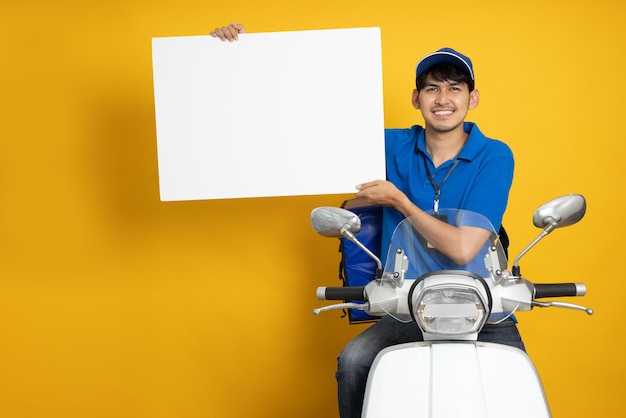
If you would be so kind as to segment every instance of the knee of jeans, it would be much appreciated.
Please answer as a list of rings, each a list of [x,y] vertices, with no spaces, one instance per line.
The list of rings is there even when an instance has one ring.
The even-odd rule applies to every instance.
[[[371,366],[372,363],[378,352],[372,348],[369,344],[362,344],[354,340],[349,343],[337,357],[338,365],[338,371],[347,370],[358,373],[359,371],[363,371],[367,372]]]
[[[360,377],[366,376],[369,372],[369,365],[359,356],[352,350],[349,350],[347,346],[337,357],[337,369],[335,375],[337,382],[352,382]]]

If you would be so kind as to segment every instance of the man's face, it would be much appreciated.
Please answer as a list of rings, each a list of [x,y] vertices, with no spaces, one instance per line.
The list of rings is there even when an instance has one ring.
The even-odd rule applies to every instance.
[[[438,81],[428,74],[424,88],[419,91],[415,90],[413,93],[413,104],[416,109],[420,109],[424,118],[426,124],[426,128],[442,133],[452,131],[459,128],[462,129],[462,125],[469,110],[474,109],[478,104],[479,95],[477,90],[470,92],[467,84],[450,81]]]

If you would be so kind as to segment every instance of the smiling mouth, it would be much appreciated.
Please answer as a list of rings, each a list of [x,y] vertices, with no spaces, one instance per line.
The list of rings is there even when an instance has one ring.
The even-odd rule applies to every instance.
[[[437,110],[433,112],[433,113],[438,116],[444,116],[451,115],[453,112],[453,110]]]

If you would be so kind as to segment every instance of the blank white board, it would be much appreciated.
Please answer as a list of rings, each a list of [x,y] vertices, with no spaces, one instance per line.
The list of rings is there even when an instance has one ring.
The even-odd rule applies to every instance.
[[[168,201],[351,193],[359,183],[385,178],[381,43],[379,27],[288,32],[241,34],[237,42],[227,42],[208,36],[153,38],[152,45],[159,179],[161,200]]]

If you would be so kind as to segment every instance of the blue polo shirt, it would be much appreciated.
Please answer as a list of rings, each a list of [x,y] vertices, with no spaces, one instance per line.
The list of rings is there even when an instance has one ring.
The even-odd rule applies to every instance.
[[[465,122],[464,129],[469,135],[464,146],[456,158],[458,162],[441,188],[439,199],[439,209],[463,209],[481,213],[490,220],[496,231],[500,228],[513,178],[514,160],[511,149],[503,142],[485,137],[475,123]],[[438,186],[455,163],[455,159],[447,161],[435,168],[431,157],[426,149],[424,128],[417,125],[407,129],[385,129],[385,146],[387,179],[407,195],[410,200],[422,210],[433,211],[435,190],[429,179],[425,163]],[[393,207],[385,207],[383,214],[382,256],[384,260],[391,236],[396,226],[405,217]]]

